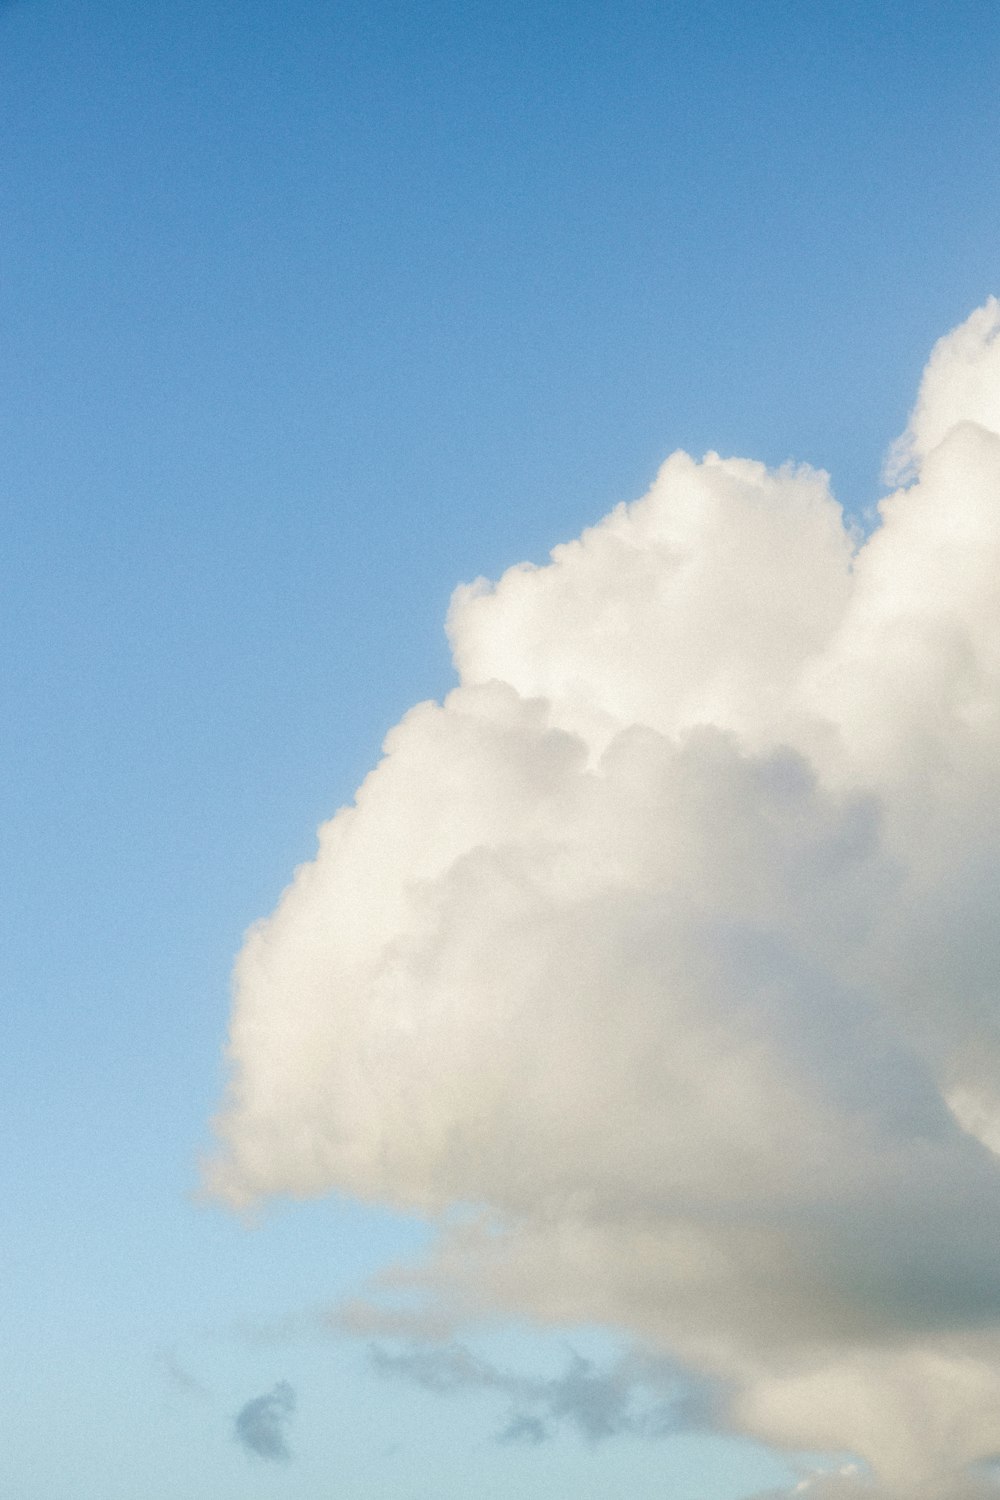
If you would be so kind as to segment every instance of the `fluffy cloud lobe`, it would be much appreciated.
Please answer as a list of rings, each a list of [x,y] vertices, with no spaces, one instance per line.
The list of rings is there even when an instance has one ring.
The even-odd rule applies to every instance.
[[[723,1424],[786,1447],[856,1453],[876,1477],[824,1481],[824,1492],[946,1497],[984,1493],[980,1465],[1000,1450],[1000,1093],[997,985],[1000,949],[1000,306],[992,300],[935,348],[893,466],[900,483],[866,541],[848,528],[821,472],[675,452],[643,499],[619,507],[540,567],[524,566],[456,591],[448,623],[460,684],[442,704],[418,704],[387,737],[384,760],[321,833],[317,859],[299,870],[274,915],[251,931],[238,961],[231,1038],[232,1077],[211,1182],[233,1202],[337,1190],[436,1215],[458,1204],[476,1211],[446,1218],[425,1282],[456,1307],[620,1328],[717,1383]]]

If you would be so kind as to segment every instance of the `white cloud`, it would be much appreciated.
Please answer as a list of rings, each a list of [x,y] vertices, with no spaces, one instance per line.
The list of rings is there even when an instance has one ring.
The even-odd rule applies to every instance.
[[[387,737],[384,760],[321,834],[317,860],[299,870],[273,916],[250,932],[237,966],[231,1048],[233,1079],[209,1180],[230,1201],[340,1191],[434,1213],[462,1203],[483,1213],[444,1228],[423,1280],[444,1299],[557,1323],[604,1322],[655,1344],[723,1384],[728,1426],[791,1447],[855,1452],[871,1462],[886,1495],[979,1493],[966,1467],[1000,1450],[1000,1199],[997,991],[1000,953],[1000,308],[992,301],[935,348],[901,454],[910,482],[881,505],[881,525],[863,545],[847,528],[820,472],[674,454],[648,494],[554,551],[551,563],[457,590],[448,624],[461,684],[442,705],[421,703]],[[854,1476],[829,1483],[868,1494]]]

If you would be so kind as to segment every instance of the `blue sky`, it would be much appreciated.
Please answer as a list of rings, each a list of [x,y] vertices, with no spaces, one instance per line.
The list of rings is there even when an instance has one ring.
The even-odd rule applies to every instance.
[[[377,1373],[360,1344],[324,1333],[320,1315],[390,1260],[420,1251],[429,1230],[400,1214],[335,1198],[271,1206],[255,1228],[195,1195],[221,1085],[232,963],[247,926],[270,910],[297,864],[313,855],[316,825],[349,799],[405,709],[452,686],[443,620],[453,586],[547,552],[647,486],[675,447],[828,469],[836,496],[859,517],[878,499],[884,450],[902,429],[930,346],[997,288],[1000,17],[991,3],[431,3],[14,0],[0,8],[0,480],[4,519],[2,615],[4,932],[0,958],[5,1409],[0,1488],[21,1500],[212,1500],[279,1494],[302,1500],[458,1500],[462,1496],[730,1500],[788,1481],[788,1465],[757,1447],[697,1433],[589,1444],[567,1429],[537,1447],[496,1445],[504,1409],[482,1392],[443,1398]],[[289,1464],[254,1458],[233,1439],[235,1412],[284,1379],[297,1393]],[[606,1335],[519,1328],[482,1335],[501,1363],[557,1372],[569,1346],[606,1355]]]

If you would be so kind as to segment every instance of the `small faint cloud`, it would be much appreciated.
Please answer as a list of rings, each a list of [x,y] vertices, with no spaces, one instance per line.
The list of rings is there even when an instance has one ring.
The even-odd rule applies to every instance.
[[[548,1439],[551,1434],[540,1418],[522,1413],[518,1413],[512,1416],[508,1424],[497,1436],[497,1441],[502,1444],[510,1444],[519,1443],[536,1445]]]
[[[286,1427],[295,1409],[296,1401],[294,1390],[287,1381],[281,1381],[269,1392],[248,1401],[235,1416],[234,1426],[236,1440],[248,1451],[262,1458],[279,1462],[287,1462],[291,1457],[286,1435]]]
[[[191,1396],[204,1397],[208,1395],[206,1388],[179,1361],[174,1350],[166,1347],[156,1350],[155,1360],[157,1367],[175,1391]],[[0,0],[0,10],[4,1]]]
[[[389,1307],[361,1298],[353,1298],[325,1311],[321,1321],[332,1334],[353,1337],[379,1337],[398,1339],[443,1341],[449,1337],[455,1326],[455,1318],[441,1306]]]

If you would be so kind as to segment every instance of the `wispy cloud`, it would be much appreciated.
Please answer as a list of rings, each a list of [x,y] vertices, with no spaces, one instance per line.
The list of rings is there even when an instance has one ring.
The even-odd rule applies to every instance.
[[[902,1489],[882,1484],[861,1466],[853,1462],[836,1468],[815,1470],[793,1484],[789,1489],[770,1491],[756,1495],[751,1500],[997,1500],[997,1475],[987,1466],[974,1468],[963,1474],[947,1476],[925,1483],[917,1482]]]
[[[677,1378],[660,1363],[627,1356],[603,1370],[573,1351],[561,1375],[541,1379],[499,1367],[472,1352],[466,1345],[454,1342],[440,1346],[416,1345],[399,1351],[372,1344],[368,1350],[373,1367],[384,1376],[406,1380],[443,1396],[472,1391],[493,1393],[509,1402],[510,1412],[498,1436],[498,1441],[538,1443],[552,1435],[554,1428],[564,1424],[592,1443],[624,1434],[645,1437],[662,1437],[681,1426],[683,1408],[676,1399]]]
[[[269,1392],[249,1400],[240,1410],[233,1421],[236,1440],[248,1451],[263,1459],[285,1463],[292,1457],[287,1440],[287,1427],[295,1408],[295,1394],[289,1382],[280,1381]]]
[[[176,1351],[170,1348],[162,1348],[156,1351],[156,1364],[160,1371],[175,1390],[187,1395],[206,1397],[208,1393],[204,1385],[183,1366],[177,1356]]]
[[[521,1412],[515,1412],[511,1416],[506,1425],[497,1435],[497,1441],[502,1444],[511,1443],[525,1443],[534,1445],[546,1441],[551,1433],[541,1418]]]

